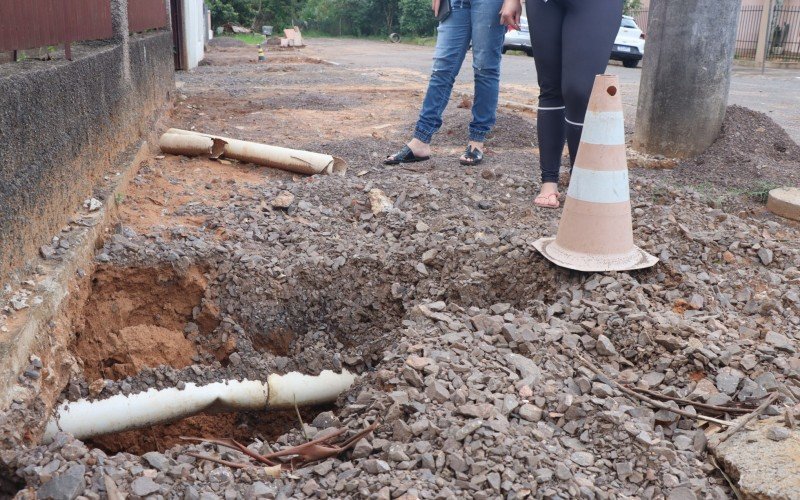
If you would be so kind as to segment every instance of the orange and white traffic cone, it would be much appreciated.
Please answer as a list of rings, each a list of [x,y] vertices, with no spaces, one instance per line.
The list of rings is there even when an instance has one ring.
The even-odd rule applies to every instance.
[[[620,271],[647,268],[656,264],[658,259],[635,246],[633,238],[629,183],[625,150],[624,123],[618,79],[615,75],[597,75],[592,90],[580,143],[556,237],[538,239],[533,246],[553,263],[565,268],[587,272]]]

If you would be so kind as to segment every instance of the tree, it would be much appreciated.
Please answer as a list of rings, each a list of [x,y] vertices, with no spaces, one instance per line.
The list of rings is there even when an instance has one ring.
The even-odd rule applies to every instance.
[[[624,14],[629,15],[631,14],[631,12],[642,8],[642,4],[641,0],[624,0],[623,11]]]
[[[433,34],[437,23],[433,15],[430,0],[399,0],[400,22],[400,27],[404,34],[429,35]]]

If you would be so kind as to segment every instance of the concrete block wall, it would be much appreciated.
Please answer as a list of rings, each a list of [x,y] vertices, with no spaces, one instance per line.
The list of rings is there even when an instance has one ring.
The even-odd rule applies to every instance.
[[[174,86],[173,46],[171,32],[163,31],[128,37],[126,21],[117,36],[111,42],[76,45],[73,61],[59,61],[14,63],[0,66],[0,287],[15,273],[36,262],[38,247],[49,242],[92,191],[92,187],[120,154],[137,144],[148,133],[150,125],[160,112]]]

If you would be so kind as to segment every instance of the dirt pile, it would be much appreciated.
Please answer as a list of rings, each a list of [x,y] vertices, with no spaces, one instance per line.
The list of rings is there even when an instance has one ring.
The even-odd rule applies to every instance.
[[[646,173],[653,178],[658,177],[683,185],[693,187],[718,200],[719,205],[726,204],[731,210],[753,204],[764,205],[769,190],[780,186],[800,186],[800,148],[779,125],[766,115],[737,105],[728,107],[719,138],[701,155],[678,163],[674,169]]]

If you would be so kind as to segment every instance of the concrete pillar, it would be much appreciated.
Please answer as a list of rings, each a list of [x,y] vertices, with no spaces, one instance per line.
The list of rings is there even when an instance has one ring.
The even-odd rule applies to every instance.
[[[127,3],[127,0],[111,0],[111,9],[113,37],[114,41],[121,45],[122,55],[122,68],[123,80],[126,84],[130,84],[131,80],[130,53],[129,36],[130,38]]]
[[[634,146],[642,152],[673,157],[689,157],[701,153],[717,138],[725,115],[741,0],[653,0],[650,7],[647,42],[639,95]]]
[[[767,34],[769,30],[770,20],[772,9],[772,0],[767,0],[763,6],[759,28],[756,54],[755,57],[755,62],[760,64],[765,62],[767,55],[767,42],[768,38]]]

